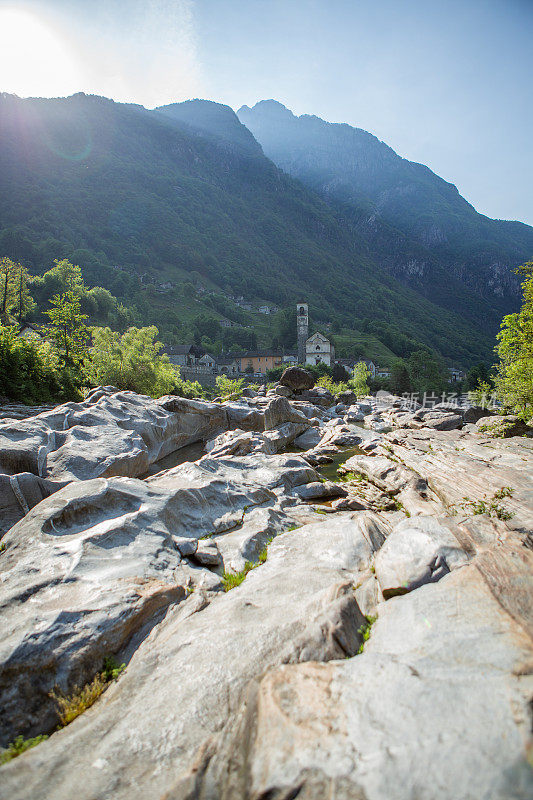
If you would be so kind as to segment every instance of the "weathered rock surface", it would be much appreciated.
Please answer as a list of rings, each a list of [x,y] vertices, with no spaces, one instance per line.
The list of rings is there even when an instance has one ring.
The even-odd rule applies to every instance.
[[[308,800],[364,798],[368,800],[453,800],[526,798],[533,786],[525,745],[530,734],[529,700],[532,682],[523,674],[531,669],[531,641],[498,605],[475,567],[465,567],[404,597],[379,605],[378,618],[364,653],[351,659],[324,664],[313,663],[278,667],[250,685],[245,704],[228,727],[214,757],[198,766],[196,797],[214,800],[304,797]],[[170,798],[183,797],[178,789]]]
[[[528,438],[496,439],[474,434],[465,429],[446,432],[434,431],[395,431],[385,436],[393,456],[402,467],[410,470],[413,475],[423,478],[432,492],[452,514],[465,512],[465,502],[474,501],[493,502],[513,516],[505,521],[509,528],[526,531],[533,531],[533,484],[531,477],[533,458],[533,440]],[[505,488],[509,489],[512,496],[499,499],[493,496]]]
[[[403,521],[396,526],[376,556],[375,563],[375,573],[385,599],[398,595],[405,594],[427,583],[436,582],[453,570],[467,563],[469,556],[448,528],[434,517],[417,516]]]
[[[230,713],[239,707],[246,685],[270,667],[280,664],[341,658],[355,654],[362,640],[358,631],[364,621],[351,589],[361,571],[367,570],[375,547],[358,517],[338,515],[335,520],[309,525],[278,537],[270,546],[267,563],[250,573],[241,586],[208,602],[200,590],[169,613],[138,647],[122,676],[93,707],[64,730],[2,768],[1,797],[63,800],[74,795],[80,800],[112,797],[116,800],[146,797],[160,798],[178,782],[187,782],[199,746],[222,727]]]
[[[204,574],[192,575],[184,558],[195,555],[199,538],[219,534],[241,525],[250,509],[266,504],[279,509],[284,497],[291,505],[293,488],[316,480],[316,474],[301,458],[288,456],[256,456],[239,459],[204,459],[192,464],[185,464],[144,481],[118,478],[74,482],[39,504],[5,536],[0,589],[4,636],[0,645],[0,697],[3,710],[0,734],[6,743],[22,730],[32,733],[50,727],[55,715],[48,693],[56,685],[65,692],[77,684],[83,684],[101,665],[104,656],[118,652],[134,632],[161,607],[184,598],[186,585],[208,578]]]
[[[530,701],[533,696],[533,439],[492,437],[465,418],[468,410],[407,408],[403,400],[384,396],[352,406],[333,402],[321,390],[305,391],[295,400],[264,391],[236,402],[212,404],[166,397],[159,401],[133,396],[134,412],[117,413],[121,394],[104,387],[86,402],[77,431],[59,460],[57,441],[43,452],[42,440],[65,435],[65,406],[21,422],[11,430],[5,472],[0,478],[0,496],[9,510],[16,502],[25,516],[2,540],[0,595],[4,636],[0,644],[1,731],[4,745],[18,734],[33,735],[53,730],[55,713],[48,692],[55,686],[65,691],[92,678],[109,654],[128,667],[89,710],[62,731],[0,768],[0,799],[13,800],[110,800],[290,800],[354,800],[524,800],[532,795]],[[104,428],[118,439],[107,469],[136,469],[137,451],[156,454],[174,436],[194,436],[202,428],[209,455],[140,480],[130,477],[92,477],[91,446],[105,448]],[[345,482],[324,481],[309,465],[330,462],[330,478],[344,458]],[[243,584],[224,594],[223,572],[242,572]],[[271,454],[299,440],[307,452],[299,456]],[[55,467],[54,476],[40,474],[43,465]],[[378,616],[371,630],[362,614]],[[353,424],[362,414],[371,430]]]
[[[164,397],[157,401],[131,392],[113,392],[106,387],[93,391],[83,403],[67,403],[26,420],[0,422],[0,473],[10,477],[20,509],[19,518],[32,506],[39,493],[50,492],[73,480],[85,480],[101,477],[141,475],[152,464],[171,452],[194,442],[211,438],[229,425],[227,411],[222,406],[175,397]],[[10,523],[14,515],[12,498],[3,492],[0,498],[9,510]],[[17,480],[20,473],[30,473],[46,481]]]
[[[266,437],[270,443],[263,452],[277,452],[310,426],[307,418],[284,398],[274,398],[262,409],[252,406],[246,401],[218,404],[171,396],[156,400],[130,392],[117,392],[111,387],[102,387],[93,391],[83,403],[68,403],[25,420],[0,422],[0,511],[5,510],[0,528],[1,534],[40,500],[70,481],[118,475],[136,477],[146,472],[149,466],[174,451],[196,442],[210,440],[223,431],[236,428],[258,432],[280,429]],[[288,423],[298,424],[298,428],[281,428]]]
[[[479,432],[492,437],[505,438],[516,436],[533,435],[533,428],[518,417],[514,415],[509,415],[505,416],[486,416],[479,418],[476,423]]]
[[[313,375],[306,370],[300,367],[288,367],[283,373],[278,383],[287,387],[296,392],[300,392],[303,390],[313,389],[315,382]]]

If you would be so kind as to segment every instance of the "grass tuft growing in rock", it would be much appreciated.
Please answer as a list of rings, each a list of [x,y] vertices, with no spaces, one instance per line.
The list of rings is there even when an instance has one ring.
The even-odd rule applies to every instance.
[[[464,502],[458,506],[475,515],[479,515],[486,514],[504,521],[512,519],[515,515],[515,513],[506,509],[505,507],[496,501],[507,497],[512,497],[514,490],[510,487],[503,487],[494,493],[491,501],[486,498],[479,500],[472,500],[467,497],[463,498]]]
[[[339,473],[339,480],[343,482],[354,482],[352,481],[362,482],[363,479],[361,474],[351,471],[343,473]]]
[[[365,644],[368,640],[370,636],[371,629],[377,618],[376,616],[367,615],[366,618],[366,623],[359,628],[358,632],[362,637],[363,640],[359,648],[358,653],[359,654],[363,653]]]
[[[0,765],[4,764],[19,756],[27,750],[36,746],[49,737],[46,735],[40,735],[36,737],[25,739],[20,734],[13,742],[9,744],[7,748],[0,752]]]
[[[71,695],[66,695],[60,692],[51,692],[50,696],[57,703],[60,727],[64,727],[74,720],[95,703],[111,681],[116,680],[125,668],[125,664],[118,665],[112,657],[105,657],[102,672],[97,674],[92,681],[80,688],[76,686]]]
[[[238,572],[230,571],[223,573],[222,580],[224,591],[227,592],[241,584],[244,580],[249,572],[267,561],[268,553],[268,547],[274,537],[270,537],[258,557],[258,561],[254,563],[246,560],[244,569]]]

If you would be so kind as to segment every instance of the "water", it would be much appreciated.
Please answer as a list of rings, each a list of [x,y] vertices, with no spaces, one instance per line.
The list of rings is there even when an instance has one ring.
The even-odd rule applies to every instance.
[[[364,455],[364,451],[355,446],[341,451],[333,456],[331,462],[320,466],[316,468],[320,475],[327,480],[336,482],[339,478],[337,471],[338,467],[354,455]]]

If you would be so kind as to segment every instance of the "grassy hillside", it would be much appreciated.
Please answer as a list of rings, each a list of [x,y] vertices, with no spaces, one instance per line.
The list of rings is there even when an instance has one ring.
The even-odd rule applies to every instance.
[[[367,334],[380,340],[391,351],[402,355],[423,343],[435,348],[449,360],[465,365],[486,357],[492,345],[491,337],[452,311],[437,307],[412,289],[402,286],[373,260],[372,254],[359,249],[351,232],[322,199],[271,163],[229,109],[210,104],[203,131],[169,110],[153,111],[82,94],[59,100],[23,100],[7,95],[0,96],[0,252],[26,264],[36,273],[49,268],[54,258],[66,257],[82,266],[86,281],[106,286],[118,297],[138,306],[145,322],[157,324],[165,335],[186,338],[190,318],[196,311],[217,314],[203,298],[192,299],[183,288],[189,282],[215,288],[222,294],[239,294],[255,303],[272,302],[287,308],[305,297],[316,319],[332,321],[358,335],[364,320]],[[175,285],[163,293],[145,287],[147,280],[155,284],[170,281]],[[205,131],[219,115],[223,117],[218,131]],[[233,140],[238,131],[240,140],[237,146]]]

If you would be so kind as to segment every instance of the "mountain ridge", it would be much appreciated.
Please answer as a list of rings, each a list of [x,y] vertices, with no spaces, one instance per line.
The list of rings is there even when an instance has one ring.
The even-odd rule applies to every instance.
[[[489,301],[482,308],[492,330],[503,314],[515,309],[519,295],[519,284],[511,270],[533,253],[533,228],[518,221],[494,220],[480,214],[459,192],[455,185],[441,178],[426,166],[403,158],[372,134],[344,123],[331,123],[310,115],[296,116],[277,101],[260,101],[252,107],[242,106],[237,113],[261,144],[266,155],[284,170],[316,191],[345,216],[353,231],[364,238],[370,248],[382,254],[381,264],[406,285],[414,286],[429,299],[444,307],[452,306],[449,283],[453,279],[453,294],[462,290],[471,293],[471,301]]]
[[[381,267],[332,205],[270,161],[230,108],[204,100],[153,110],[80,93],[69,98],[23,100],[9,96],[0,97],[0,164],[2,187],[0,206],[0,251],[40,272],[50,267],[53,258],[69,257],[100,283],[113,279],[110,289],[121,298],[120,280],[110,266],[121,264],[139,275],[147,271],[154,279],[186,281],[192,273],[214,282],[222,291],[265,299],[286,307],[307,296],[316,316],[357,332],[370,323],[370,332],[401,356],[424,344],[464,366],[489,355],[492,337],[451,309],[444,311],[409,287],[403,287]],[[150,300],[153,316],[148,320],[165,327],[172,314],[173,292],[169,292],[164,310]]]

